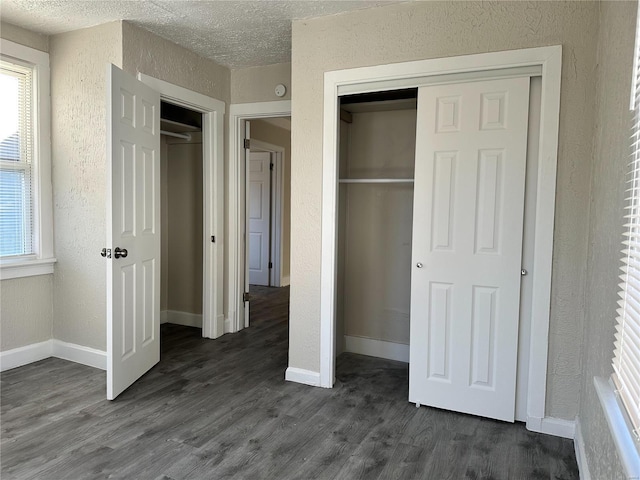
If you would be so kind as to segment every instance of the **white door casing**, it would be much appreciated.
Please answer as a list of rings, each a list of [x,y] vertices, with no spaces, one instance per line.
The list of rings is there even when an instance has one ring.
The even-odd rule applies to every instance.
[[[242,200],[242,204],[243,208],[240,210],[244,212],[243,250],[244,258],[244,267],[242,272],[244,288],[244,293],[248,293],[250,289],[250,278],[248,269],[249,261],[249,221],[250,217],[249,210],[249,203],[247,200],[247,193],[249,190],[248,160],[250,156],[251,126],[249,121],[244,122],[244,146],[243,153],[242,173],[244,181],[244,190],[245,194]],[[244,327],[248,328],[250,319],[250,304],[249,299],[242,294],[243,308],[240,310],[244,312]]]
[[[111,248],[111,258],[107,260],[107,399],[114,399],[160,360],[159,322],[160,296],[160,135],[159,130],[160,108],[160,94],[113,65],[109,65],[107,73],[108,102],[107,107],[107,248]],[[116,248],[127,250],[126,257],[116,258]]]
[[[248,264],[249,276],[249,283],[255,285],[270,286],[270,271],[269,267],[270,259],[271,193],[271,155],[267,152],[249,152],[248,170],[249,182],[247,199],[249,216],[248,239],[249,260]]]
[[[529,92],[529,77],[419,87],[413,223],[409,398],[411,402],[508,421],[514,421],[518,333]]]

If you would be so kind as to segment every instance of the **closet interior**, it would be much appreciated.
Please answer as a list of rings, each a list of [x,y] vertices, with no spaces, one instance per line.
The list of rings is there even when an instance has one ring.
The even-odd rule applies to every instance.
[[[203,256],[203,158],[202,131],[202,114],[164,101],[161,104],[161,302],[161,322],[178,324],[202,328]]]
[[[393,91],[345,96],[340,97],[339,166],[338,267],[337,272],[336,353],[349,352],[409,362],[413,188],[416,136],[417,88]]]

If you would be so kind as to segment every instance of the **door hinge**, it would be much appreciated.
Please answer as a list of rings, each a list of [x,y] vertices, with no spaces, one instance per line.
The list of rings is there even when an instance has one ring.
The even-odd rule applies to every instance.
[[[273,263],[271,262],[269,262],[268,268],[271,269],[273,268]]]
[[[211,242],[214,243],[215,243],[215,236],[212,235],[211,238]]]
[[[111,258],[111,249],[103,248],[101,251],[101,256],[105,258]]]
[[[249,292],[244,292],[243,295],[243,302],[249,302],[250,300],[250,296]]]
[[[270,170],[273,171],[274,169],[274,163],[270,163]]]
[[[250,139],[246,138],[248,139],[244,139],[244,148],[246,149],[250,149]]]

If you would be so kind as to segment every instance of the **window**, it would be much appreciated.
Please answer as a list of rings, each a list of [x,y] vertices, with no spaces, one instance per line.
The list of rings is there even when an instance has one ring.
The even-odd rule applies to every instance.
[[[631,140],[631,160],[629,172],[627,206],[623,255],[622,280],[615,338],[615,344],[613,364],[614,373],[612,379],[619,397],[624,406],[637,442],[640,434],[640,76],[640,44],[637,27],[632,87],[631,106],[634,113]]]
[[[49,61],[48,54],[5,40],[0,40],[0,146],[0,279],[52,273],[54,264],[52,229],[50,160],[49,105]]]

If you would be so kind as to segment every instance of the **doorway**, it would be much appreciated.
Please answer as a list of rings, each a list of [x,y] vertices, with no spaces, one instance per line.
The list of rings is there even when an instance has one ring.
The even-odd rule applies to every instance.
[[[276,288],[289,286],[290,190],[290,161],[291,129],[290,117],[253,119],[245,121],[245,138],[249,140],[246,145],[245,166],[245,226],[246,236],[244,277],[250,301],[258,286]]]
[[[137,79],[110,64],[107,77],[108,102],[107,107],[107,245],[101,253],[108,260],[107,277],[107,398],[111,401],[159,361],[160,354],[161,252],[161,211],[160,150],[162,125],[160,121],[161,101],[198,112],[202,133],[200,169],[202,173],[201,255],[202,273],[202,337],[216,338],[224,333],[223,301],[223,250],[215,240],[223,233],[223,118],[225,107],[223,102],[139,73]],[[190,134],[176,130],[173,124],[173,130],[164,130],[173,137],[187,139]],[[186,122],[178,122],[184,128],[193,128]]]
[[[256,121],[263,121],[265,127],[287,130],[286,135],[287,141],[290,145],[290,130],[291,100],[282,101],[251,103],[230,106],[229,158],[228,181],[229,199],[228,248],[226,256],[228,260],[228,315],[224,333],[233,333],[249,326],[250,320],[250,287],[247,267],[249,263],[248,255],[250,244],[246,240],[246,235],[249,229],[247,220],[249,217],[247,197],[248,186],[247,161],[250,155],[252,138],[255,146],[261,145],[263,150],[271,151],[280,143],[262,139]],[[289,213],[290,207],[283,203],[289,199],[290,177],[290,156],[285,148],[282,152],[282,163],[287,166],[280,169],[281,174],[275,175],[275,179],[282,177],[282,208],[274,207],[276,215],[280,211]],[[274,272],[281,265],[280,275],[275,275],[274,286],[279,276],[281,287],[289,284],[288,264],[289,258],[288,253],[280,256],[280,261],[274,261]],[[272,244],[283,244],[282,250],[288,251],[289,236],[288,232],[289,218],[282,218],[282,233],[280,241],[276,240]],[[251,132],[253,124],[258,136],[252,137]],[[279,170],[276,162],[275,169]]]

